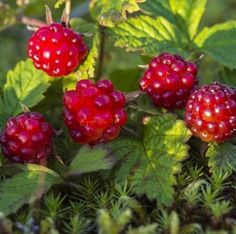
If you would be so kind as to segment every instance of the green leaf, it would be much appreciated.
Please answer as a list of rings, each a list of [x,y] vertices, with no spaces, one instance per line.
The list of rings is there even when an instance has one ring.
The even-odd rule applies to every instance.
[[[153,56],[162,52],[167,51],[172,53],[176,53],[183,54],[186,41],[185,39],[180,37],[181,33],[176,26],[165,19],[166,18],[160,17],[154,19],[148,16],[138,16],[130,19],[123,23],[118,24],[116,27],[111,29],[115,42],[115,46],[126,48],[127,51],[141,51],[142,54],[146,55]]]
[[[71,163],[70,168],[70,173],[72,174],[76,174],[92,172],[101,170],[105,170],[111,168],[113,164],[113,159],[111,156],[107,158],[108,154],[107,150],[106,150],[102,148],[92,148],[88,146],[83,146],[76,155]]]
[[[156,17],[157,16],[162,16],[168,20],[173,23],[175,23],[175,19],[173,14],[170,9],[169,0],[158,0],[152,1],[148,0],[150,1],[145,1],[142,5],[141,3],[141,7],[145,12],[147,14],[152,15]]]
[[[0,210],[4,215],[8,215],[17,211],[22,205],[26,203],[31,204],[43,194],[43,192],[47,191],[53,183],[54,183],[59,179],[59,175],[55,172],[45,167],[39,165],[29,164],[23,167],[23,171],[17,174],[10,179],[6,179],[1,182],[0,189]]]
[[[5,3],[0,2],[0,30],[2,30],[16,23],[17,22],[16,13],[8,4],[3,4]]]
[[[100,34],[98,33],[96,33],[93,38],[92,45],[90,48],[88,55],[85,61],[82,65],[81,64],[76,72],[76,76],[80,79],[83,79],[94,78],[95,74],[95,70],[96,62],[98,58],[100,42]]]
[[[155,1],[147,1],[143,4],[141,5],[144,10],[148,13],[154,16],[162,16],[169,20],[172,23],[178,26],[185,34],[189,39],[193,39],[197,32],[200,21],[205,10],[206,2],[208,1],[204,0],[180,0],[182,1],[176,0],[157,0]]]
[[[230,68],[236,68],[236,58],[234,55],[236,52],[236,21],[228,21],[228,22],[220,24],[215,25],[209,28],[209,27],[204,28],[196,37],[194,41],[197,46],[199,51],[207,53],[211,56],[218,62]]]
[[[91,1],[90,2],[90,12],[93,17],[97,20],[98,20],[101,25],[109,27],[113,27],[116,24],[127,19],[127,13],[132,13],[138,11],[139,11],[140,7],[139,7],[138,3],[144,2],[146,0],[109,0],[111,1],[103,0],[93,0]]]
[[[186,30],[191,40],[196,35],[200,21],[205,10],[206,2],[208,1],[204,0],[180,0],[182,1],[176,0],[169,0],[170,8],[172,13],[177,17],[175,17],[177,25],[182,28],[183,31]]]
[[[72,29],[79,32],[80,33],[91,34],[95,34],[97,32],[98,28],[96,24],[92,23],[81,18],[73,18],[71,19],[70,20],[70,25]],[[91,40],[90,39],[90,38],[85,37],[86,42],[88,41],[87,39]]]
[[[146,117],[144,121],[144,137],[143,141],[144,142],[132,139],[123,139],[115,141],[109,144],[112,149],[113,154],[121,160],[121,164],[116,173],[118,181],[123,182],[128,179],[130,179],[134,187],[134,191],[139,194],[145,193],[150,199],[157,199],[159,204],[163,204],[167,205],[171,203],[173,198],[173,186],[175,182],[174,174],[181,170],[181,163],[188,155],[188,147],[185,143],[189,138],[191,134],[182,120],[177,120],[175,115],[169,114],[163,114],[153,117]]]
[[[224,143],[220,144],[214,143],[210,143],[205,156],[209,158],[208,164],[210,168],[211,172],[216,172],[220,170],[222,170],[226,172],[236,171],[236,162],[235,158],[236,146],[230,143]]]
[[[122,160],[121,163],[120,167],[117,169],[116,174],[116,178],[117,182],[122,183],[123,183],[127,181],[130,174],[135,168],[138,160],[145,154],[145,151],[143,147],[142,142],[137,140],[126,138],[122,139],[119,139],[108,144],[109,145],[107,146],[112,148],[112,153],[120,160]]]
[[[6,119],[12,116],[19,114],[22,110],[20,103],[22,103],[28,107],[32,107],[38,103],[44,98],[43,94],[49,86],[49,81],[47,77],[43,72],[36,69],[34,67],[30,60],[25,61],[27,62],[19,62],[13,71],[9,71],[7,75],[7,81],[3,89],[3,99],[0,105],[0,119]],[[0,123],[3,124],[3,122]]]
[[[141,165],[135,174],[134,181],[137,193],[146,193],[150,199],[158,199],[158,202],[165,204],[170,204],[173,198],[173,185],[175,181],[173,174],[181,170],[181,166],[180,162],[184,160],[188,155],[188,146],[184,143],[189,139],[191,135],[189,131],[186,127],[184,121],[176,119],[176,116],[171,114],[165,114],[161,116],[147,117],[144,121],[145,128],[144,131],[144,144],[146,155],[141,162]]]

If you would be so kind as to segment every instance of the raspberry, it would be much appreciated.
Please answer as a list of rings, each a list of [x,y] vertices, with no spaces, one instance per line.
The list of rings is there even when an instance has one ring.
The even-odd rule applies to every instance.
[[[50,155],[52,148],[52,144],[53,130],[50,124],[46,122],[44,118],[40,113],[34,112],[27,112],[12,118],[7,121],[6,125],[1,134],[0,140],[2,152],[5,157],[14,162],[25,163],[39,163],[41,159],[45,159]]]
[[[194,89],[197,83],[197,69],[196,64],[184,61],[184,59],[177,55],[172,55],[168,53],[164,53],[156,57],[154,57],[149,64],[149,66],[144,75],[140,81],[140,86],[141,90],[146,92],[148,96],[150,96],[155,106],[159,107],[163,107],[167,109],[180,109],[184,107],[187,101],[190,94]]]
[[[111,81],[107,80],[99,80],[96,85],[90,80],[82,80],[77,83],[75,90],[71,90],[64,93],[63,101],[64,105],[64,121],[69,130],[71,136],[74,141],[83,144],[89,143],[90,144],[94,144],[103,142],[107,142],[114,139],[119,135],[120,127],[126,123],[127,115],[123,108],[125,104],[125,98],[122,92],[115,90]]]
[[[236,90],[232,88],[215,82],[207,86],[204,86],[193,92],[190,96],[186,106],[185,120],[192,133],[196,136],[201,138],[204,141],[208,142],[212,141],[217,142],[222,142],[235,136],[236,134]]]
[[[36,68],[42,70],[52,77],[58,77],[65,76],[69,74],[75,70],[78,65],[82,63],[86,56],[88,50],[86,44],[85,44],[81,35],[62,25],[57,23],[53,23],[53,24],[39,28],[31,37],[28,42],[28,46],[27,51],[29,58],[31,58]]]

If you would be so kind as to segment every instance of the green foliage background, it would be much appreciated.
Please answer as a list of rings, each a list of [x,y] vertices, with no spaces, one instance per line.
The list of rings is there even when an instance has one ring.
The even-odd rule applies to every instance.
[[[0,49],[2,57],[0,61],[0,127],[2,128],[7,119],[22,112],[22,103],[32,109],[43,113],[56,129],[63,129],[63,134],[55,139],[55,150],[46,167],[34,165],[12,165],[1,156],[0,167],[1,182],[0,187],[0,233],[38,233],[42,234],[71,233],[100,233],[104,234],[133,233],[147,234],[158,233],[183,234],[194,233],[219,234],[236,233],[235,203],[236,199],[235,173],[236,169],[235,156],[235,140],[222,144],[209,144],[208,148],[200,140],[192,138],[181,117],[183,113],[179,112],[170,114],[161,109],[154,108],[145,96],[141,95],[128,105],[129,120],[119,139],[104,145],[92,149],[88,146],[80,146],[72,142],[63,124],[61,99],[63,91],[73,87],[77,79],[104,78],[112,80],[117,88],[125,92],[132,92],[138,90],[138,81],[144,71],[138,65],[146,65],[151,57],[166,50],[173,53],[178,53],[188,59],[196,60],[203,52],[205,56],[199,64],[199,78],[201,84],[207,84],[213,81],[219,81],[232,86],[236,86],[236,2],[232,0],[181,0],[115,0],[111,1],[101,0],[72,0],[71,25],[73,29],[85,34],[85,39],[90,48],[90,52],[85,62],[70,76],[54,80],[34,68],[29,60],[26,60],[26,42],[32,33],[21,22],[23,15],[44,21],[45,3],[51,7],[55,21],[60,21],[60,17],[65,0],[53,1],[30,0],[25,6],[23,1],[8,1],[2,0],[0,4]],[[101,51],[103,44],[105,49]]]

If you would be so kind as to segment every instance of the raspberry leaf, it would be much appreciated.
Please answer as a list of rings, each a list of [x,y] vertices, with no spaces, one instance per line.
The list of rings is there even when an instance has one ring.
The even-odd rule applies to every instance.
[[[111,29],[115,42],[115,46],[126,48],[127,51],[141,51],[141,53],[145,55],[154,56],[162,52],[178,53],[182,53],[184,52],[182,48],[184,47],[185,43],[187,43],[185,38],[181,37],[181,33],[177,27],[166,19],[162,17],[158,17],[154,19],[148,16],[142,16],[144,15],[128,19],[126,22],[118,24],[116,27]]]
[[[83,146],[76,155],[71,163],[70,170],[69,172],[72,174],[76,174],[87,173],[101,170],[105,170],[111,168],[114,163],[114,159],[112,157],[108,157],[108,153],[106,149],[98,148],[92,148],[88,146]]]
[[[150,199],[158,199],[159,202],[165,204],[170,204],[173,197],[173,184],[175,183],[175,179],[173,175],[181,170],[181,166],[180,162],[184,160],[188,155],[188,146],[184,143],[189,139],[191,135],[189,131],[186,127],[184,121],[180,120],[176,120],[176,116],[171,114],[165,114],[165,115],[154,117],[147,117],[144,121],[144,138],[143,142],[146,153],[141,162],[141,165],[135,174],[134,178],[134,182],[136,186],[136,191],[139,193],[146,193]]]
[[[205,27],[196,37],[194,41],[200,51],[208,54],[214,58],[217,62],[222,64],[230,68],[236,68],[236,58],[234,55],[236,52],[236,43],[235,39],[236,35],[236,21],[228,21],[228,22],[220,24],[215,25],[211,27]]]
[[[1,182],[0,199],[0,210],[4,215],[8,215],[15,212],[25,203],[30,204],[39,198],[45,192],[49,189],[51,185],[59,179],[59,175],[54,171],[42,166],[33,164],[29,164],[21,167],[22,171],[11,178],[10,179],[6,179]]]
[[[101,25],[109,27],[113,27],[118,23],[127,19],[127,13],[132,13],[140,10],[138,3],[144,2],[146,0],[115,0],[109,1],[109,5],[106,0],[93,0],[91,1],[90,2],[90,12],[93,17],[97,20],[98,20]]]
[[[210,142],[209,147],[206,153],[206,157],[208,157],[209,158],[208,163],[211,172],[216,172],[220,170],[222,170],[226,172],[229,172],[236,171],[236,163],[235,158],[236,146],[230,143],[216,144],[218,143],[211,143]]]
[[[28,107],[32,107],[38,103],[44,98],[43,94],[49,86],[49,81],[45,73],[34,68],[30,60],[26,60],[28,61],[18,63],[13,71],[9,71],[7,75],[7,81],[3,88],[3,98],[0,103],[1,109],[0,115],[0,119],[3,120],[20,113],[23,111],[22,108],[21,103]],[[4,124],[1,120],[1,125]]]
[[[121,163],[116,172],[116,178],[117,182],[119,182],[123,183],[128,179],[131,172],[134,171],[136,165],[138,160],[145,154],[145,150],[144,149],[141,141],[136,140],[128,138],[122,138],[124,139],[119,139],[110,143],[108,146],[112,148],[112,152],[121,162]]]
[[[95,67],[98,56],[99,47],[100,43],[100,37],[99,33],[96,33],[94,36],[90,50],[86,59],[84,63],[80,66],[76,72],[76,76],[82,79],[94,78],[95,74]]]
[[[162,16],[169,20],[172,23],[178,26],[185,34],[189,39],[193,39],[197,32],[200,21],[205,10],[206,2],[208,1],[204,0],[180,0],[182,1],[176,0],[159,0],[155,1],[146,1],[141,7],[149,13],[155,16]]]
[[[181,0],[183,1],[175,0],[169,0],[170,8],[174,15],[175,21],[176,19],[176,24],[184,31],[186,30],[188,35],[190,39],[193,39],[197,32],[200,21],[205,10],[206,2],[208,1],[204,0]]]
[[[141,6],[141,7],[145,12],[146,14],[151,15],[155,17],[158,16],[162,16],[168,20],[173,23],[175,23],[174,15],[173,14],[170,9],[170,7],[169,0],[158,0],[154,1],[145,1]]]
[[[118,182],[123,182],[129,178],[134,186],[135,192],[139,194],[146,194],[151,199],[156,199],[159,203],[167,205],[171,203],[173,198],[173,186],[175,182],[174,174],[181,170],[181,163],[188,155],[188,147],[185,143],[191,135],[189,131],[182,120],[177,120],[175,115],[169,114],[165,114],[157,116],[144,118],[144,137],[143,141],[137,141],[133,139],[125,139],[112,142],[109,146],[113,149],[113,154],[121,160],[121,164],[116,173]]]

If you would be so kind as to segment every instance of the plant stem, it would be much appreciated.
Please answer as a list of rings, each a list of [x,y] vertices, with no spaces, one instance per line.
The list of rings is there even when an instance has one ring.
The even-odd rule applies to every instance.
[[[100,44],[98,60],[97,73],[96,71],[95,81],[98,81],[101,77],[103,73],[104,58],[105,52],[105,30],[103,26],[99,26],[100,40]]]

